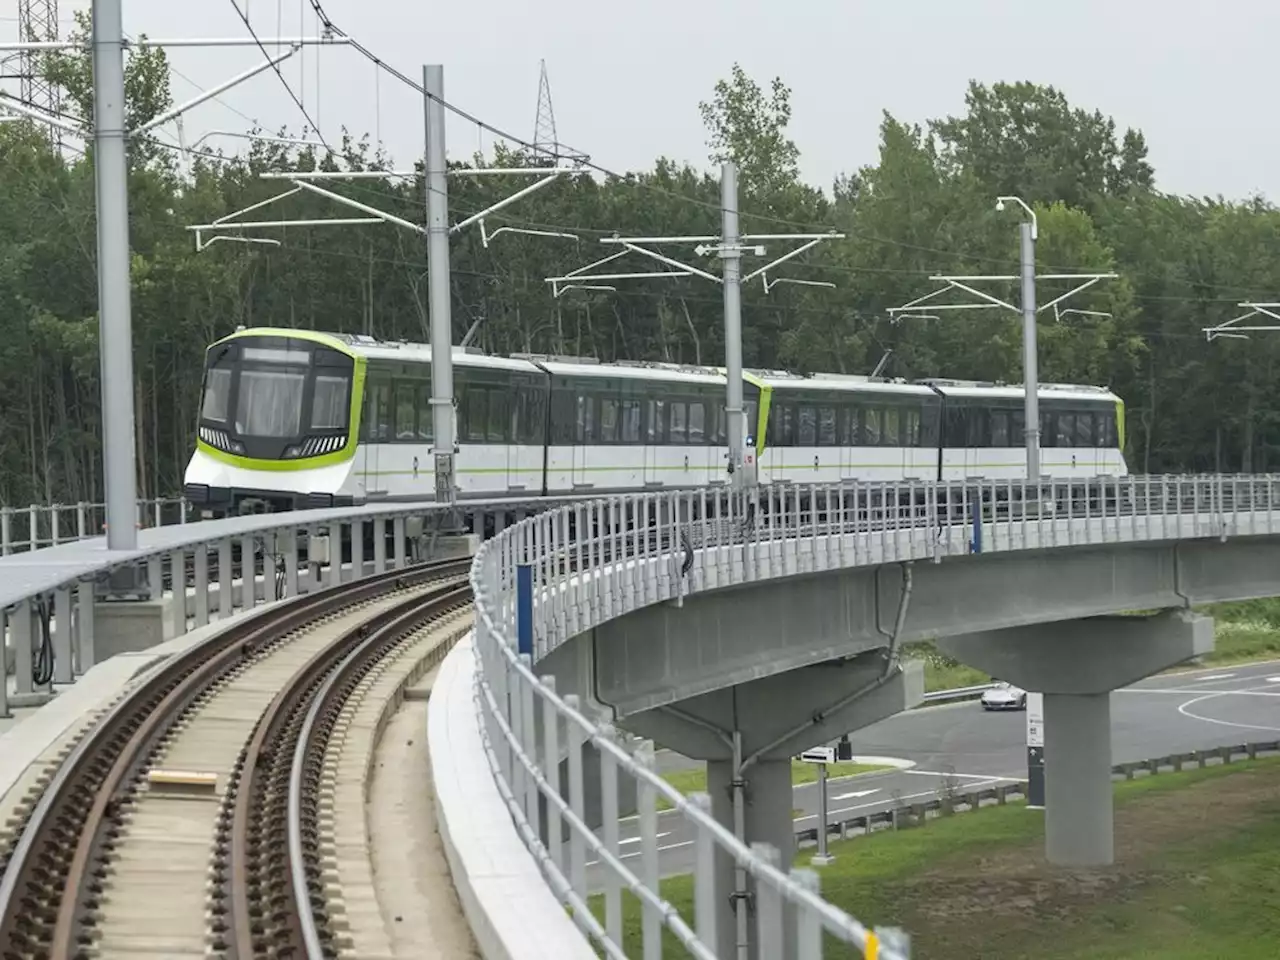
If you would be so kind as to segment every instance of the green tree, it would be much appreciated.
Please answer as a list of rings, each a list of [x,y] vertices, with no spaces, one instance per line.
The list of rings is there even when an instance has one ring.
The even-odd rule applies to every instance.
[[[737,164],[744,190],[769,194],[783,189],[797,182],[799,150],[785,132],[791,118],[791,90],[778,78],[773,78],[768,94],[735,62],[729,79],[716,82],[712,99],[699,104],[702,119],[710,134],[711,161],[719,165],[729,160]]]

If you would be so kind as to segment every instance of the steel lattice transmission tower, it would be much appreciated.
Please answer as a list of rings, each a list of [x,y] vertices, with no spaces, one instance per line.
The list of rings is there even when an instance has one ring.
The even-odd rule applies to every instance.
[[[559,160],[564,159],[580,162],[588,159],[586,155],[562,144],[558,139],[551,93],[545,60],[541,60],[536,120],[533,144],[535,153],[534,164],[554,166]]]
[[[56,84],[51,83],[40,74],[40,52],[27,50],[22,53],[20,61],[20,98],[27,104],[44,112],[55,116],[60,113],[60,92]],[[27,41],[54,41],[58,39],[58,0],[19,0],[18,7],[20,39]],[[50,139],[56,144],[61,144],[59,128],[49,126]]]
[[[554,164],[558,160],[559,150],[553,104],[545,60],[541,60],[537,107],[534,138],[533,142],[538,161]]]

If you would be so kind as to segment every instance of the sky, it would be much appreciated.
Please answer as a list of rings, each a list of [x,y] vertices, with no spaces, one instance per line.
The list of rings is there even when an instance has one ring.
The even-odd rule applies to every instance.
[[[826,190],[836,176],[876,162],[881,111],[915,122],[962,112],[967,82],[1030,81],[1058,86],[1076,106],[1098,110],[1145,132],[1160,189],[1181,194],[1280,197],[1280,167],[1271,160],[1280,144],[1280,129],[1267,122],[1275,73],[1268,58],[1280,25],[1280,4],[1270,0],[800,0],[654,0],[626,5],[598,0],[440,2],[431,0],[321,0],[331,20],[383,59],[418,79],[426,61],[443,64],[446,99],[502,129],[533,139],[540,59],[547,61],[559,138],[612,170],[649,168],[658,155],[706,167],[708,150],[698,106],[736,61],[764,87],[776,75],[792,88],[792,137],[800,149],[802,176]],[[422,153],[422,98],[348,48],[307,48],[281,69],[330,143],[342,127],[378,136],[402,167]],[[247,131],[253,118],[268,128],[305,123],[275,74],[268,71],[186,115],[187,143],[215,130]],[[123,0],[125,31],[154,37],[248,37],[230,0]],[[174,98],[181,102],[263,60],[258,49],[248,48],[171,49]],[[260,37],[318,33],[310,0],[242,0]],[[460,159],[493,147],[493,136],[453,117],[446,130],[450,157]],[[0,38],[15,39],[18,0],[0,0]],[[61,0],[60,17],[88,6],[87,0]],[[238,141],[212,138],[205,143],[234,147]]]

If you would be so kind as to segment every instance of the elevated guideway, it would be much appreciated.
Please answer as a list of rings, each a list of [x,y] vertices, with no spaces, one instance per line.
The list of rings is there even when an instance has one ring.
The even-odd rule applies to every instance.
[[[1110,854],[1110,820],[1095,783],[1106,748],[1087,750],[1069,736],[1070,723],[1098,733],[1105,691],[1209,648],[1212,625],[1189,611],[1195,603],[1280,594],[1280,479],[1269,477],[1131,477],[1026,490],[1011,484],[793,485],[760,488],[749,496],[710,489],[551,504],[480,545],[473,566],[477,629],[450,654],[433,695],[429,730],[443,835],[468,917],[487,956],[589,956],[587,943],[622,944],[621,889],[637,890],[643,907],[642,937],[651,944],[664,926],[696,956],[819,957],[820,930],[882,957],[906,957],[908,943],[896,930],[873,931],[820,898],[818,874],[791,867],[790,780],[779,773],[790,754],[918,702],[921,683],[896,655],[906,639],[934,635],[958,656],[1054,698],[1063,735],[1048,746],[1082,787],[1051,786],[1049,859],[1104,862]],[[17,654],[39,635],[38,599],[52,612],[54,650],[79,672],[94,662],[94,637],[113,617],[89,583],[128,565],[164,599],[131,601],[169,606],[169,632],[179,634],[234,609],[412,561],[435,505],[400,504],[242,518],[146,531],[137,551],[113,553],[93,542],[36,551],[2,570],[0,596]],[[657,797],[667,797],[692,839],[696,900],[691,917],[677,915],[658,895]],[[652,746],[637,735],[707,761],[714,796],[681,797],[653,772]],[[365,528],[375,531],[372,558],[356,547],[303,569],[259,544],[325,536],[363,545]],[[533,939],[504,919],[514,887],[526,887],[536,875],[546,884],[530,901],[566,904]],[[636,810],[640,856],[622,859],[618,818]],[[586,910],[588,858],[606,894],[602,919]],[[248,541],[252,568],[238,571],[220,561]],[[176,602],[164,583],[185,583],[189,557],[195,581]],[[198,558],[217,558],[216,592]],[[1161,611],[1143,618],[1113,616],[1134,609]]]

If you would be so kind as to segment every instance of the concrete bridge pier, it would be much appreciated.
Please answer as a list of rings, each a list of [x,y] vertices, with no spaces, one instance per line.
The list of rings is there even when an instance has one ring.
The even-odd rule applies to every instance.
[[[826,743],[920,703],[923,695],[923,675],[920,664],[892,665],[882,648],[847,659],[830,661],[764,677],[619,718],[619,725],[685,756],[706,761],[713,817],[748,843],[764,842],[779,850],[783,870],[789,870],[795,855],[791,759],[805,749]],[[740,891],[733,860],[723,854],[717,858],[718,943],[721,958],[736,960],[739,937],[735,893]],[[748,908],[747,940],[752,960],[790,960],[790,956],[762,958],[758,956],[755,913]],[[753,904],[753,884],[746,888],[747,904]],[[787,917],[788,934],[795,920]]]
[[[1114,860],[1110,692],[1213,649],[1214,620],[1185,610],[1171,610],[1149,617],[1104,616],[956,636],[937,641],[946,654],[1020,687],[1044,693],[1045,755],[1045,852],[1050,864],[1072,867],[1109,866]]]

